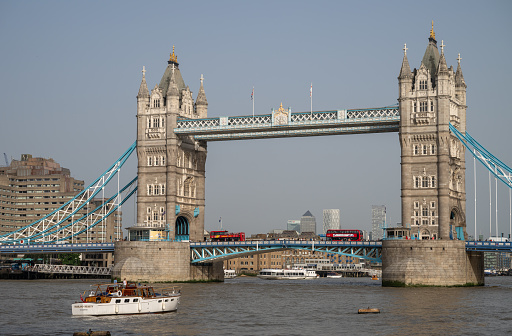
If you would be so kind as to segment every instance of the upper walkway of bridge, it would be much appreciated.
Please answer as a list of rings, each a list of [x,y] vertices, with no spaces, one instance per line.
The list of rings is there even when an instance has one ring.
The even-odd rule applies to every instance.
[[[191,135],[197,140],[218,141],[265,138],[294,137],[321,135],[350,134],[366,133],[397,132],[399,128],[400,115],[398,106],[344,110],[300,112],[293,113],[288,109],[277,109],[270,114],[249,116],[239,116],[196,119],[179,119],[177,126],[174,130],[175,134]]]

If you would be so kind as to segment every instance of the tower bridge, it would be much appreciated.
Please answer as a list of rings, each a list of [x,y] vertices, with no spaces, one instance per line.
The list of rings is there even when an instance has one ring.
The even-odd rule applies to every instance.
[[[205,191],[205,166],[207,154],[207,142],[249,139],[397,132],[401,149],[401,222],[409,240],[384,241],[381,247],[365,254],[368,258],[383,259],[383,284],[422,285],[454,285],[483,284],[483,259],[479,249],[467,249],[465,169],[465,146],[473,142],[466,132],[466,88],[459,57],[456,70],[447,66],[442,42],[439,50],[432,26],[425,53],[419,68],[411,71],[405,47],[398,79],[398,104],[379,108],[337,109],[325,111],[293,112],[280,106],[269,114],[212,118],[207,116],[208,106],[202,75],[196,100],[182,78],[174,47],[160,82],[150,91],[146,82],[144,67],[137,99],[137,136],[136,147],[138,163],[137,186],[137,220],[129,230],[129,241],[116,242],[114,276],[136,280],[158,281],[202,279],[222,279],[222,263],[214,261],[227,257],[228,252],[212,245],[202,244],[204,233]],[[51,241],[63,240],[76,234],[74,227],[68,228],[65,235],[60,235],[63,216],[68,219],[82,203],[69,205],[67,212],[46,223],[19,230],[14,235],[0,237],[5,242],[19,242],[24,239],[40,242],[51,235]],[[480,156],[491,173],[511,176],[512,170],[481,148],[476,148],[474,154]],[[240,244],[221,248],[232,254],[245,253]],[[108,209],[115,210],[115,205],[126,201],[125,197],[110,200]],[[123,157],[108,171],[117,172]],[[291,248],[291,244],[278,246],[269,244],[268,248]],[[136,188],[120,189],[130,196]],[[91,225],[84,224],[79,231],[87,230]]]

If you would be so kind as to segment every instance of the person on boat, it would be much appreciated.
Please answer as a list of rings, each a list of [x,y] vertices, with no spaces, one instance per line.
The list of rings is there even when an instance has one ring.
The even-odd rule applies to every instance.
[[[126,278],[124,278],[123,283],[123,284],[126,289],[127,283],[127,282]]]

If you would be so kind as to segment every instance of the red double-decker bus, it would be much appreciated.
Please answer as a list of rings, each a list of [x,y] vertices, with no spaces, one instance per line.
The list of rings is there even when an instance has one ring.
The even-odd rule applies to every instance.
[[[360,230],[327,230],[326,235],[326,240],[329,241],[359,241],[363,240],[363,232]]]
[[[210,231],[210,240],[213,241],[245,241],[245,234],[244,232],[234,233],[230,233],[226,230],[222,231]]]

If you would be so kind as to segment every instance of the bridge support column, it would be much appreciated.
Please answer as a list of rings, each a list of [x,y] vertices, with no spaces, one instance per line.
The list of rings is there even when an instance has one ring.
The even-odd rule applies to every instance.
[[[484,285],[484,277],[483,252],[466,251],[464,241],[420,240],[384,240],[382,246],[382,286],[473,286]]]
[[[190,262],[191,258],[190,245],[188,242],[174,242],[164,241],[156,242],[134,241],[121,241],[115,243],[115,251],[114,255],[115,265],[112,272],[112,278],[125,279],[129,281],[156,282],[187,281],[222,281],[224,278],[222,262],[199,265],[192,265]]]

